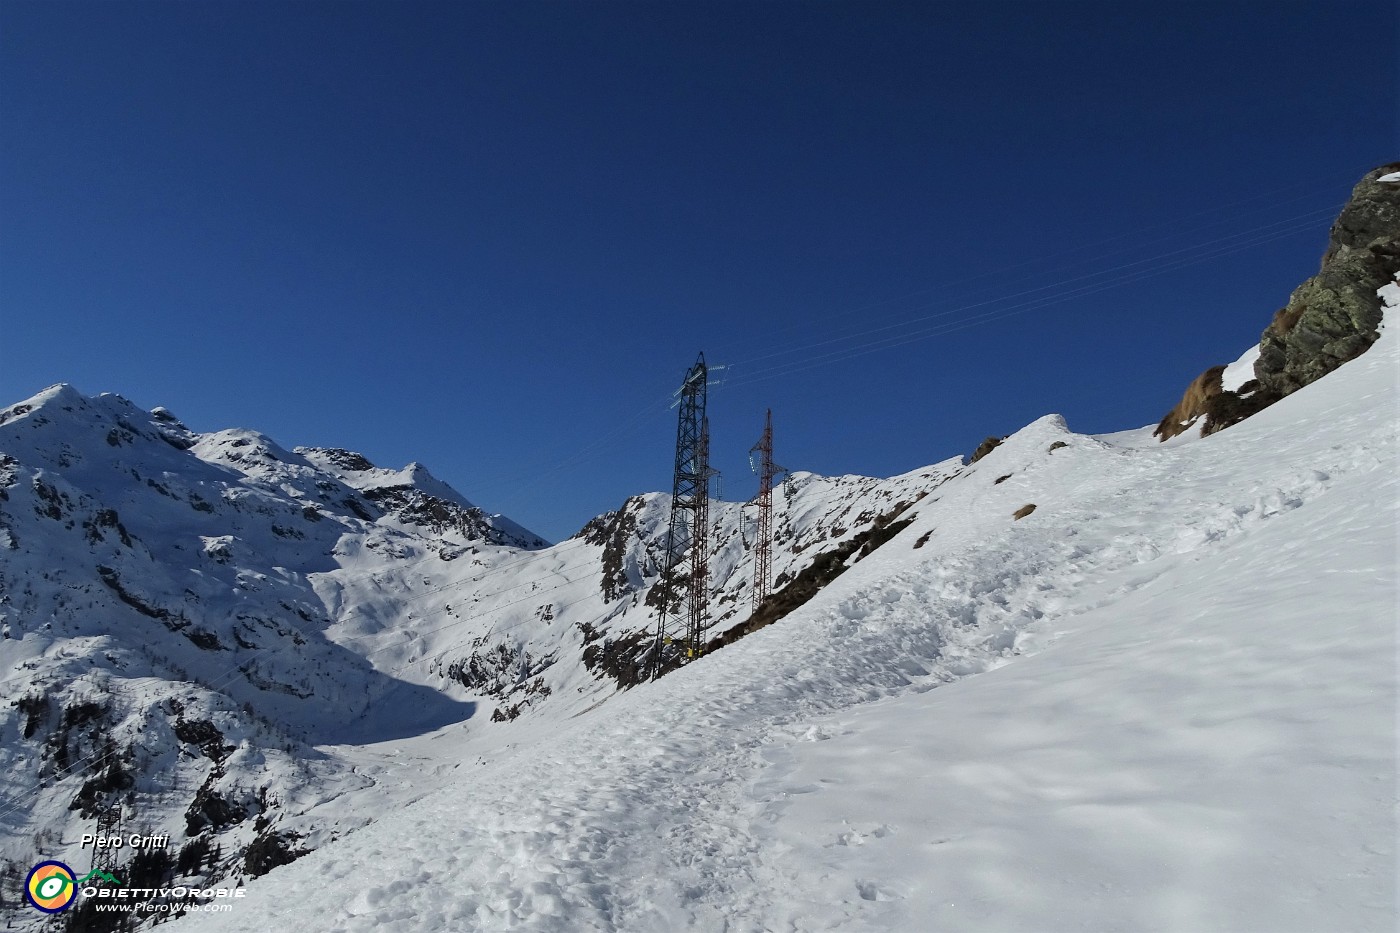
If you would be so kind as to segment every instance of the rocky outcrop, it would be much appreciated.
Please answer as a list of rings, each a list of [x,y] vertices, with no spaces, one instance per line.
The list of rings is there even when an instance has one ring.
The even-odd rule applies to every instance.
[[[1384,309],[1376,291],[1393,279],[1400,267],[1400,176],[1399,162],[1379,167],[1364,175],[1332,227],[1319,273],[1298,287],[1261,335],[1258,358],[1254,366],[1254,378],[1233,390],[1222,389],[1221,376],[1225,367],[1212,367],[1192,381],[1178,405],[1164,417],[1153,435],[1164,441],[1185,431],[1204,417],[1202,436],[1217,432],[1250,416],[1364,353],[1377,340]]]
[[[1208,436],[1247,418],[1269,406],[1281,397],[1263,390],[1257,378],[1246,382],[1235,391],[1225,390],[1208,399],[1205,406],[1205,420],[1201,429],[1202,436]]]
[[[1262,392],[1281,398],[1312,382],[1364,352],[1376,341],[1383,310],[1377,292],[1400,267],[1400,182],[1379,180],[1400,170],[1400,163],[1392,163],[1369,172],[1359,183],[1333,226],[1319,273],[1296,289],[1261,337],[1261,353],[1254,370]]]
[[[640,572],[635,582],[627,561],[632,540],[640,537],[637,530],[637,516],[647,505],[643,497],[635,496],[628,499],[620,509],[599,516],[589,521],[575,537],[602,548],[600,586],[604,601],[609,603],[640,588]]]
[[[967,461],[967,465],[974,464],[986,456],[998,447],[1005,438],[1004,437],[990,436],[983,440],[970,456]]]

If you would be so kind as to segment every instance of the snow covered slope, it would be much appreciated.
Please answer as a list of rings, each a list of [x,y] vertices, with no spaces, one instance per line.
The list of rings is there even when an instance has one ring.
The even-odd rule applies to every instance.
[[[378,746],[456,724],[479,741],[532,719],[566,721],[634,682],[655,621],[654,586],[670,506],[664,495],[637,496],[554,548],[502,516],[487,515],[418,464],[382,470],[351,450],[284,447],[251,430],[192,433],[164,408],[145,413],[117,395],[87,396],[59,385],[0,412],[0,848],[2,862],[20,873],[42,857],[90,862],[78,841],[102,810],[119,804],[134,828],[179,840],[167,870],[176,881],[205,883],[251,877],[367,823],[386,799],[413,799],[438,786],[425,775],[406,782],[402,756]],[[798,474],[781,488],[775,510],[775,580],[780,587],[824,556],[858,549],[873,528],[958,470],[951,464],[887,480]],[[747,528],[754,514],[739,503],[716,503],[711,556],[715,634],[747,619],[751,603]]]
[[[971,468],[929,471],[913,523],[787,618],[669,676],[613,697],[571,720],[541,713],[495,733],[460,724],[390,746],[432,762],[455,762],[444,787],[253,883],[235,911],[181,920],[197,930],[467,930],[1394,930],[1396,923],[1396,656],[1397,412],[1400,347],[1388,329],[1370,352],[1238,426],[1192,443],[1145,449],[1072,433],[1055,415],[1033,422]],[[638,528],[655,521],[643,502]]]
[[[484,514],[416,463],[403,471],[380,470],[346,451],[288,451],[253,431],[193,434],[165,409],[144,412],[118,396],[87,397],[62,384],[0,412],[0,738],[0,854],[10,866],[26,867],[42,856],[90,860],[74,847],[100,809],[124,803],[142,831],[170,834],[184,843],[186,878],[204,878],[251,870],[242,856],[255,841],[287,858],[316,834],[314,819],[283,828],[280,821],[354,789],[372,786],[372,779],[311,746],[344,737],[347,711],[363,711],[368,697],[393,691],[410,713],[355,730],[359,739],[409,734],[469,716],[474,708],[429,687],[404,684],[376,670],[372,661],[326,636],[347,614],[332,618],[318,593],[327,579],[354,581],[365,568],[430,560],[442,565],[473,552],[516,555],[545,542],[507,519]]]

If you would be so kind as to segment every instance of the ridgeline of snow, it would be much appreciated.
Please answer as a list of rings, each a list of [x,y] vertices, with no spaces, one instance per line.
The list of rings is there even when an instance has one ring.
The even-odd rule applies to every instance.
[[[1388,331],[1366,354],[1230,430],[1185,444],[1142,447],[1142,431],[1096,437],[1072,434],[1056,415],[1032,423],[973,466],[911,474],[901,495],[922,491],[909,526],[787,618],[657,682],[599,699],[581,715],[562,702],[497,732],[460,724],[373,750],[404,758],[403,773],[440,789],[382,812],[372,824],[256,881],[233,911],[180,921],[208,930],[1069,930],[1394,930],[1396,922],[1396,832],[1397,382],[1400,348]],[[323,816],[364,804],[364,794],[322,807]],[[637,510],[648,525],[661,503],[649,498]]]

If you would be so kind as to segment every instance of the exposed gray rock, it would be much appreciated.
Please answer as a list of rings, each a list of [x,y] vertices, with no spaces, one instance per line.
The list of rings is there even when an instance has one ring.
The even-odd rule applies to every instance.
[[[1204,416],[1202,435],[1214,433],[1249,417],[1365,352],[1377,340],[1384,311],[1376,290],[1392,280],[1400,268],[1400,181],[1380,181],[1381,177],[1400,171],[1400,161],[1376,168],[1363,177],[1332,226],[1319,273],[1299,286],[1260,337],[1260,355],[1255,364],[1255,379],[1233,391],[1221,389],[1222,366],[1210,368],[1190,384],[1178,405],[1164,417],[1153,435],[1164,441],[1190,428]]]
[[[1378,337],[1383,308],[1375,292],[1400,270],[1400,183],[1379,181],[1379,177],[1400,171],[1400,163],[1390,163],[1364,175],[1334,224],[1319,273],[1298,287],[1261,336],[1260,355],[1254,370],[1264,397],[1281,398],[1310,383],[1364,352]]]

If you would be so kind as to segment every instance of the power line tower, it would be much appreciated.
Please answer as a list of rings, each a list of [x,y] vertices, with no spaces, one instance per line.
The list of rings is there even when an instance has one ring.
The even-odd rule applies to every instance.
[[[704,652],[708,597],[708,519],[709,485],[716,472],[709,467],[709,428],[705,412],[710,372],[701,353],[677,391],[679,411],[671,514],[661,583],[662,597],[653,656],[653,680],[671,663],[686,663]],[[688,565],[683,594],[679,593],[681,565]]]
[[[773,460],[772,414],[770,408],[767,412],[765,427],[762,437],[750,450],[750,465],[759,478],[759,490],[756,501],[758,508],[752,591],[754,612],[769,594],[772,544],[772,491],[774,479],[788,471],[784,468],[776,465]]]
[[[99,840],[108,840],[120,834],[121,814],[121,806],[117,803],[98,812],[96,834]],[[92,864],[92,871],[101,871],[110,875],[114,873],[116,867],[117,847],[95,847]]]
[[[703,418],[697,462],[701,479],[693,508],[693,524],[691,532],[690,571],[686,644],[688,657],[692,659],[702,655],[705,643],[705,631],[708,620],[708,542],[710,483],[718,473],[709,466],[710,433],[708,418]]]

